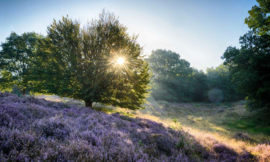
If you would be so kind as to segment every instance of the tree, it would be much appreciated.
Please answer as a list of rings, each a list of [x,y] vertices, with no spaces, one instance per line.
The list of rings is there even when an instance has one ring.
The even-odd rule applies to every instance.
[[[6,38],[6,42],[1,44],[2,49],[0,52],[0,68],[2,71],[1,76],[2,80],[1,84],[7,86],[11,86],[15,84],[19,87],[21,91],[25,94],[27,89],[29,89],[35,85],[36,83],[34,79],[35,71],[36,51],[37,53],[38,42],[42,37],[42,36],[33,32],[27,33],[23,33],[21,36],[16,34],[15,32],[12,32],[8,38]],[[5,88],[11,88],[9,87],[2,87]]]
[[[190,86],[189,77],[192,73],[189,62],[183,59],[180,59],[180,55],[171,51],[164,50],[158,49],[159,50],[152,51],[151,55],[146,59],[149,63],[153,74],[152,79],[152,96],[157,100],[164,100],[172,102],[181,101],[192,101],[192,87]]]
[[[259,4],[259,6],[256,5],[252,7],[252,8],[249,12],[248,10],[249,16],[249,17],[245,19],[245,23],[250,27],[248,28],[254,29],[252,30],[260,35],[269,34],[270,34],[270,0],[257,0],[257,1]]]
[[[239,91],[247,95],[248,103],[248,107],[253,109],[262,108],[270,108],[270,103],[269,99],[270,95],[270,79],[269,72],[270,68],[269,64],[270,58],[270,14],[270,0],[257,0],[259,6],[255,5],[249,12],[249,17],[245,19],[245,22],[252,30],[240,38],[241,49],[233,47],[228,47],[224,54],[223,54],[222,58],[225,59],[224,64],[230,66],[230,71],[232,75],[232,81],[236,84],[238,91]]]
[[[44,76],[45,82],[48,92],[57,94],[61,96],[71,97],[84,100],[87,107],[92,107],[92,102],[98,102],[133,109],[139,109],[144,102],[146,97],[149,81],[148,64],[143,61],[142,49],[137,42],[137,36],[129,36],[127,32],[127,28],[121,24],[117,18],[111,13],[103,11],[100,15],[99,20],[94,20],[82,29],[79,22],[71,20],[67,17],[63,17],[61,21],[54,20],[52,24],[48,27],[48,34],[47,38],[43,40],[40,49],[40,57],[45,58],[47,63],[45,66]]]
[[[208,97],[211,98],[210,92],[215,94],[215,97],[220,98],[219,100],[221,100],[218,102],[225,101],[237,101],[243,99],[245,99],[244,98],[243,94],[237,92],[236,90],[236,86],[235,84],[231,82],[231,77],[229,69],[229,67],[224,65],[221,65],[215,68],[207,68],[207,81],[209,89],[210,90],[209,93]]]
[[[193,101],[198,102],[206,101],[207,100],[206,97],[207,89],[208,91],[207,77],[204,72],[200,70],[199,72],[197,69],[193,69],[193,72],[191,78],[192,84],[191,84],[194,90],[193,91]]]
[[[224,54],[223,54],[222,58],[225,59],[224,64],[229,66],[232,77],[232,81],[236,84],[237,90],[247,95],[249,102],[248,106],[253,109],[262,108],[266,107],[270,108],[270,76],[269,74],[270,68],[269,64],[270,60],[270,50],[269,46],[270,42],[270,35],[262,35],[260,36],[251,31],[246,34],[240,38],[240,42],[241,46],[240,50],[234,47],[228,47]]]

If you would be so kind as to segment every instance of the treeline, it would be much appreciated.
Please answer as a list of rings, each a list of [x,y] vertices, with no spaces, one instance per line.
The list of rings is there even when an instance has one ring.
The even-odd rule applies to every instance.
[[[0,52],[0,90],[10,89],[15,84],[24,95],[26,92],[39,93],[47,93],[54,94],[65,97],[71,97],[76,99],[80,99],[85,101],[86,106],[92,107],[92,102],[98,102],[133,109],[139,109],[145,101],[147,93],[149,80],[148,65],[143,59],[142,54],[142,47],[138,44],[136,35],[130,36],[127,32],[127,27],[120,23],[114,14],[103,11],[98,20],[93,20],[82,28],[79,22],[71,19],[67,16],[58,21],[54,20],[47,28],[47,35],[43,36],[33,32],[19,35],[14,32],[1,45],[2,49]],[[118,62],[119,58],[122,62]]]
[[[180,59],[179,55],[170,51],[162,50],[153,51],[148,60],[150,64],[153,73],[152,80],[153,90],[152,94],[155,99],[160,100],[166,100],[172,102],[204,101],[208,100],[213,102],[228,101],[233,101],[245,98],[247,101],[247,107],[252,110],[257,109],[263,109],[269,112],[270,104],[270,22],[270,1],[261,0],[257,0],[259,6],[255,5],[249,12],[249,17],[245,18],[245,22],[251,30],[247,33],[240,37],[239,42],[241,46],[240,48],[229,46],[221,57],[225,62],[217,68],[208,68],[206,73],[191,68],[189,63],[185,59]]]
[[[241,92],[245,94],[248,101],[248,108],[252,109],[265,108],[269,113],[270,103],[270,1],[261,0],[257,0],[259,6],[255,5],[249,12],[249,17],[245,19],[245,22],[251,30],[243,36],[240,37],[240,48],[232,47],[228,47],[222,57],[225,60],[223,64],[228,66],[231,73],[232,81],[236,86],[237,91]]]
[[[155,100],[164,100],[170,102],[221,102],[225,101],[229,102],[244,99],[244,95],[236,91],[236,85],[231,82],[231,77],[228,66],[222,65],[218,67],[214,68],[208,68],[206,73],[190,67],[190,63],[184,59],[181,59],[179,54],[176,53],[169,50],[165,50],[157,49],[159,50],[152,51],[151,55],[146,59],[149,63],[152,75],[151,82],[151,93]]]
[[[183,59],[180,59],[179,55],[173,52],[164,50],[154,50],[148,60],[150,64],[153,73],[152,80],[152,94],[155,99],[160,100],[166,100],[172,102],[206,101],[218,102],[223,101],[234,101],[245,98],[247,101],[247,107],[252,110],[257,109],[263,109],[269,111],[270,105],[270,22],[270,1],[261,0],[257,0],[259,6],[255,5],[249,12],[249,17],[245,18],[245,22],[251,30],[247,33],[239,38],[239,42],[241,46],[240,48],[229,46],[221,57],[225,62],[217,68],[208,68],[206,73],[191,68],[189,62]]]
[[[142,52],[142,47],[138,44],[136,35],[131,36],[127,34],[127,29],[113,14],[103,11],[98,20],[93,20],[81,29],[80,23],[65,17],[58,21],[54,20],[52,24],[48,26],[47,35],[43,36],[33,32],[20,35],[13,33],[1,44],[0,59],[0,90],[10,89],[15,84],[23,94],[27,92],[52,93],[61,96],[84,100],[87,106],[91,107],[93,102],[97,102],[134,109],[140,109],[145,100],[149,91],[156,100],[165,100],[171,102],[196,102],[209,101],[213,102],[234,101],[246,98],[248,102],[248,107],[253,109],[262,108],[270,109],[270,12],[270,1],[258,0],[259,6],[253,6],[249,13],[249,17],[244,20],[251,30],[245,35],[240,37],[241,48],[228,47],[221,58],[224,59],[224,64],[214,68],[208,68],[205,73],[191,67],[189,62],[181,58],[179,54],[169,51],[159,49],[152,52],[148,58],[144,59]],[[149,83],[151,79],[151,90],[149,90]],[[148,72],[152,73],[151,78]]]

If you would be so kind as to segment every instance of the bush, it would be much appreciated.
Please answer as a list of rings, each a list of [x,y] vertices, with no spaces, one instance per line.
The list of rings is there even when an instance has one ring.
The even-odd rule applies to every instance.
[[[18,109],[17,104],[11,104],[13,105],[7,104],[2,104],[0,107],[0,126],[11,127],[19,127],[27,123],[27,119],[24,115],[20,113],[19,108]]]
[[[237,161],[237,157],[238,155],[235,151],[228,147],[224,145],[220,144],[216,144],[213,146],[213,150],[217,153],[218,153],[219,157],[219,160],[233,161]]]
[[[59,139],[63,139],[69,136],[69,135],[71,131],[69,127],[62,117],[60,116],[56,116],[49,118],[50,119],[44,118],[42,119],[37,121],[34,125],[34,127],[37,133],[41,133],[41,136],[48,137],[56,138]]]
[[[31,152],[35,150],[35,149],[39,144],[38,139],[35,135],[27,133],[27,132],[16,130],[10,130],[3,128],[1,128],[0,131],[0,153],[8,157],[9,156],[14,153],[15,149],[17,153],[28,152],[30,153]]]
[[[219,89],[213,89],[208,92],[208,97],[210,101],[214,103],[218,103],[222,102],[223,98],[223,94],[221,90]]]

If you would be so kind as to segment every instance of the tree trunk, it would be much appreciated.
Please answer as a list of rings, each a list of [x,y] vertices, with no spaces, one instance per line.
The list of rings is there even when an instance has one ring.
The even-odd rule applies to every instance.
[[[26,93],[26,89],[22,89],[24,90],[22,92],[24,96]]]
[[[93,102],[89,100],[85,100],[85,107],[91,107],[92,109],[92,104]]]

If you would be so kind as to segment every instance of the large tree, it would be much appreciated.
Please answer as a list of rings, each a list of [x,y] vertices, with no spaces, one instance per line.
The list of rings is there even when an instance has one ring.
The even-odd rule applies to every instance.
[[[223,54],[222,58],[225,59],[224,64],[229,66],[232,76],[232,81],[237,85],[237,89],[247,95],[247,99],[249,100],[249,107],[254,109],[259,108],[263,108],[265,107],[270,108],[270,78],[269,74],[270,68],[269,64],[270,60],[270,0],[257,0],[259,6],[255,5],[249,12],[249,17],[245,19],[245,22],[252,30],[240,38],[241,49],[233,47],[228,47],[224,54]]]
[[[185,59],[180,59],[180,55],[174,52],[165,50],[158,49],[158,50],[153,51],[147,60],[149,63],[153,74],[152,79],[152,96],[157,100],[164,100],[172,102],[188,101],[192,101],[192,86],[190,86],[191,82],[189,82],[189,77],[192,73],[192,70],[188,61],[184,60]]]
[[[48,36],[42,42],[40,49],[40,57],[43,57],[47,63],[44,66],[44,75],[45,82],[48,92],[54,93],[59,95],[81,99],[85,101],[86,105],[92,107],[92,102],[98,102],[133,109],[139,109],[145,100],[149,81],[148,64],[143,61],[142,48],[137,42],[137,36],[130,36],[127,31],[126,27],[120,23],[118,19],[111,13],[103,11],[98,20],[93,20],[83,28],[80,27],[80,23],[72,20],[65,16],[59,21],[54,20],[52,24],[48,27]]]
[[[33,32],[28,33],[24,33],[21,35],[19,35],[14,32],[12,32],[5,42],[1,44],[2,49],[0,52],[0,68],[2,72],[0,77],[1,81],[1,85],[3,89],[9,88],[15,84],[19,87],[23,94],[25,94],[27,89],[30,89],[36,86],[35,76],[37,75],[35,68],[37,59],[36,55],[38,46],[38,42],[42,37],[42,36]]]
[[[240,38],[241,49],[233,47],[228,47],[224,54],[223,54],[222,58],[225,59],[224,64],[230,66],[230,71],[232,75],[232,81],[236,84],[238,91],[239,91],[247,95],[247,99],[249,100],[249,107],[254,109],[255,108],[261,108],[266,107],[270,108],[270,77],[269,73],[270,69],[269,63],[270,61],[270,35],[262,35],[260,36],[253,33],[255,32],[249,32]]]

